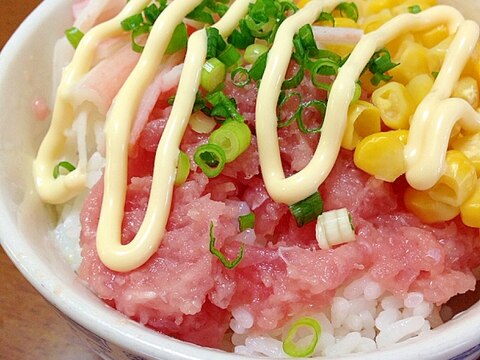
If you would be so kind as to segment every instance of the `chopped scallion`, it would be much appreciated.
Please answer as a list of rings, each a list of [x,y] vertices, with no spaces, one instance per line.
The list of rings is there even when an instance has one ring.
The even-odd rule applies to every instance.
[[[322,331],[320,323],[316,320],[308,317],[304,317],[296,321],[289,330],[285,339],[283,342],[283,349],[286,354],[292,357],[306,357],[312,354],[314,351]],[[311,331],[311,340],[307,345],[298,343],[296,340],[300,328],[305,328]]]
[[[353,2],[348,3],[346,2],[341,2],[335,9],[335,10],[339,10],[342,16],[349,18],[355,21],[355,23],[358,19],[359,15],[358,9],[355,3]]]
[[[84,33],[76,27],[72,27],[66,30],[65,31],[65,35],[67,39],[73,47],[74,48],[76,49],[77,47],[84,35]]]
[[[297,71],[293,76],[289,78],[284,80],[282,84],[282,88],[283,90],[290,89],[297,87],[302,81],[304,77],[304,70],[303,65],[300,65]]]
[[[277,109],[277,116],[279,119],[277,125],[278,128],[282,128],[288,126],[295,121],[297,116],[297,112],[296,112],[286,120],[280,118],[280,114],[282,109],[291,101],[295,101],[296,98],[299,107],[301,106],[302,98],[301,94],[297,92],[291,92],[286,95],[282,95],[285,93],[281,93],[281,96],[279,99]]]
[[[175,181],[175,185],[182,185],[186,180],[187,179],[190,172],[190,161],[187,154],[185,152],[181,151],[179,153],[177,167],[177,171]]]
[[[225,81],[226,73],[226,68],[225,64],[218,59],[214,57],[207,60],[204,65],[202,69],[201,74],[200,84],[207,92],[211,92],[215,90],[220,85]]]
[[[65,169],[67,172],[71,172],[75,170],[76,168],[74,165],[67,161],[61,161],[54,167],[53,172],[53,178],[56,179],[57,179],[60,175],[61,168]]]
[[[122,29],[126,31],[130,31],[135,29],[144,25],[144,22],[142,14],[135,14],[121,21],[121,25]]]
[[[367,67],[373,75],[371,79],[371,83],[376,86],[382,81],[388,81],[393,77],[384,73],[394,68],[400,64],[392,62],[390,54],[387,49],[381,49],[373,54],[367,65]]]
[[[210,238],[209,249],[211,253],[219,259],[224,266],[228,269],[233,269],[239,264],[243,257],[245,245],[242,243],[239,254],[238,254],[236,258],[232,260],[228,260],[215,246],[216,239],[213,233],[213,231],[214,225],[212,221],[210,224],[209,233]]]
[[[209,143],[218,145],[224,150],[226,162],[228,163],[236,159],[240,155],[249,147],[251,140],[251,133],[250,129],[246,123],[229,120],[223,123],[221,127],[211,133],[209,139]]]
[[[218,59],[224,63],[227,68],[229,68],[234,65],[239,63],[240,58],[241,60],[241,55],[239,51],[232,45],[228,44],[224,50],[218,55]]]
[[[335,20],[334,16],[330,13],[326,12],[321,12],[321,13],[317,19],[318,22],[322,21],[331,22],[333,28],[334,26],[335,28]]]
[[[261,79],[264,73],[266,66],[268,52],[266,52],[261,55],[260,55],[252,66],[249,72],[249,75],[252,80],[257,81]]]
[[[172,37],[165,51],[168,54],[172,54],[176,52],[186,48],[187,45],[188,37],[186,25],[182,22],[183,23],[178,24],[174,30]]]
[[[249,214],[239,216],[238,219],[240,232],[242,232],[248,229],[250,229],[254,227],[255,220],[255,216],[254,212],[250,212]]]
[[[326,103],[321,100],[312,100],[302,103],[296,113],[296,118],[298,127],[301,132],[306,133],[316,133],[321,132],[322,127],[321,123],[317,128],[309,128],[305,125],[304,118],[304,111],[309,108],[312,107],[321,113],[322,117],[324,116],[326,109]]]
[[[144,45],[141,45],[138,40],[141,36],[149,33],[150,31],[150,26],[146,25],[142,25],[142,26],[136,28],[132,30],[132,49],[136,52],[140,53],[144,50]]]
[[[210,112],[210,116],[217,116],[222,117],[225,119],[229,118],[238,121],[243,122],[244,120],[243,116],[238,112],[235,100],[226,96],[222,91],[217,91],[213,93],[206,96],[206,99],[213,107]]]
[[[269,48],[265,45],[261,44],[250,44],[245,50],[244,54],[244,58],[247,63],[253,64],[257,61],[258,57],[267,52]]]
[[[301,227],[306,224],[317,219],[317,218],[323,211],[323,202],[318,191],[304,199],[296,203],[289,206],[289,208],[296,221],[298,226]]]
[[[231,72],[231,79],[233,84],[238,87],[243,87],[247,85],[250,81],[250,77],[247,69],[242,67],[237,68]]]
[[[408,7],[408,11],[413,14],[416,14],[421,12],[422,10],[420,6],[418,5],[413,5]]]
[[[205,144],[199,146],[196,150],[194,157],[195,162],[201,169],[207,177],[212,178],[218,176],[224,168],[226,160],[224,150],[219,146],[215,144]]]

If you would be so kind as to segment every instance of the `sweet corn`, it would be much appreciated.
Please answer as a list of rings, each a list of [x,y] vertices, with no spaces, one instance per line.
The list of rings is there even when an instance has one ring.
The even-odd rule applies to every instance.
[[[418,43],[406,40],[400,47],[398,51],[392,59],[396,62],[400,64],[388,72],[393,76],[393,80],[401,83],[406,84],[417,75],[425,73],[430,73],[428,58],[428,52],[426,48]]]
[[[352,19],[344,17],[335,17],[335,27],[341,27],[354,28],[358,28],[360,27],[359,24]]]
[[[362,139],[367,136],[374,133],[380,132],[381,126],[380,112],[377,107],[368,102],[359,100],[350,105],[347,117],[347,123],[342,142],[342,147],[349,150],[353,150]]]
[[[480,81],[480,44],[477,44],[470,57],[464,69],[463,74],[464,75],[468,76],[472,76],[474,78],[478,81]]]
[[[432,76],[428,74],[420,74],[410,80],[406,86],[406,88],[413,102],[414,107],[416,108],[424,98],[430,91],[434,84],[434,80]]]
[[[408,130],[393,130],[395,131],[381,132],[370,135],[361,140],[357,146],[354,153],[354,162],[357,167],[381,180],[392,182],[406,172],[406,166],[404,156],[404,147],[407,141],[408,135]]]
[[[379,109],[382,120],[386,126],[392,129],[409,129],[409,120],[415,109],[415,105],[408,92],[405,86],[397,82],[392,81],[375,90],[372,95],[372,103]]]
[[[385,46],[390,53],[391,54],[395,54],[399,53],[400,48],[406,43],[410,42],[414,42],[416,41],[414,35],[410,33],[406,33],[408,34],[403,34],[397,37],[388,43]]]
[[[434,72],[439,71],[444,60],[449,47],[452,41],[453,37],[449,36],[434,47],[428,50],[428,67],[430,72]]]
[[[460,208],[460,213],[462,221],[465,225],[473,227],[480,228],[480,179],[477,180],[476,188],[472,196],[465,201]]]
[[[297,2],[297,6],[300,8],[304,7],[309,1],[310,3],[310,0],[300,0]]]
[[[391,19],[393,16],[390,10],[386,9],[384,9],[380,11],[371,15],[366,18],[365,19],[361,25],[365,33],[368,33],[373,31],[377,29],[382,25]]]
[[[371,15],[376,14],[381,11],[381,10],[390,8],[392,5],[392,1],[390,0],[370,0],[372,1],[368,1],[366,7],[365,12],[367,16]]]
[[[447,221],[453,219],[460,213],[460,209],[458,208],[433,199],[429,195],[426,191],[419,191],[408,187],[404,194],[404,202],[407,209],[425,223],[433,223]]]
[[[453,90],[452,97],[462,98],[468,102],[472,107],[477,108],[479,104],[479,90],[477,80],[471,77],[461,77],[458,81]]]
[[[446,39],[449,35],[448,28],[444,25],[440,25],[435,28],[420,32],[416,34],[417,39],[421,42],[423,46],[430,49],[437,45],[442,41]]]
[[[451,146],[453,149],[461,151],[472,163],[475,168],[478,177],[480,177],[480,133],[476,133],[460,136],[458,136],[452,141]]]
[[[460,207],[472,194],[474,192],[477,180],[476,172],[474,167],[470,160],[460,151],[456,150],[448,150],[446,156],[446,168],[444,173],[435,185],[427,191],[430,197],[435,200],[454,207]]]

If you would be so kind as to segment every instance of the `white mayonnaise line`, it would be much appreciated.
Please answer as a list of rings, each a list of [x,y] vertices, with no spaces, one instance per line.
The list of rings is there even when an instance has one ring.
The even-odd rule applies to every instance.
[[[110,20],[94,27],[84,36],[77,49],[71,62],[64,70],[61,83],[58,88],[51,124],[49,129],[41,144],[36,158],[33,164],[33,172],[35,184],[39,195],[43,201],[53,204],[59,204],[67,201],[78,195],[85,188],[86,176],[84,167],[80,167],[66,175],[61,175],[55,180],[52,175],[54,167],[60,161],[66,140],[65,131],[70,128],[75,116],[75,111],[70,98],[71,90],[81,77],[90,70],[94,59],[97,46],[102,40],[119,35],[123,33],[120,22],[126,18],[141,11],[151,0],[131,0],[119,14]]]
[[[337,2],[318,1],[310,3],[303,9],[285,21],[278,30],[276,39],[268,58],[266,71],[260,86],[256,111],[257,137],[262,173],[269,194],[275,201],[290,205],[304,199],[315,192],[330,172],[336,160],[345,128],[348,108],[354,93],[355,84],[372,55],[387,43],[407,31],[427,29],[445,22],[452,33],[464,19],[457,10],[447,6],[437,6],[416,14],[403,14],[396,17],[375,31],[363,36],[354,49],[345,64],[341,67],[330,92],[320,140],[313,157],[307,166],[298,173],[286,178],[282,167],[278,143],[276,105],[292,49],[292,45],[287,46],[287,41],[291,43],[294,32],[305,23],[315,21],[314,15],[324,6],[334,6]]]
[[[407,166],[406,178],[409,184],[417,190],[425,190],[431,188],[438,180],[444,171],[445,165],[445,156],[452,129],[457,121],[466,131],[480,131],[480,115],[465,101],[458,99],[449,99],[467,61],[478,41],[479,35],[479,27],[477,23],[468,20],[461,24],[449,48],[444,62],[431,91],[420,104],[412,117],[408,140],[405,150],[405,158]]]
[[[261,169],[266,188],[273,200],[288,204],[292,204],[309,196],[316,190],[315,180],[318,176],[318,165],[313,169],[313,160],[302,170],[302,174],[296,174],[286,180],[281,161],[277,129],[277,102],[290,60],[293,47],[293,37],[300,27],[308,23],[313,23],[324,9],[332,9],[339,4],[342,0],[317,0],[310,2],[303,8],[288,18],[280,25],[273,44],[268,54],[266,68],[258,92],[256,107],[256,131]]]
[[[207,46],[206,30],[202,29],[191,35],[188,42],[188,48],[184,65],[172,110],[157,149],[151,191],[145,217],[134,239],[127,245],[121,245],[121,232],[126,190],[128,136],[130,126],[124,125],[120,135],[119,127],[130,120],[126,118],[120,119],[113,114],[126,114],[121,96],[117,96],[115,103],[110,112],[107,124],[107,166],[105,170],[104,196],[97,234],[97,250],[103,263],[112,270],[121,271],[129,271],[145,263],[158,248],[163,238],[170,210],[180,144],[190,118],[199,86],[201,71],[206,58]],[[246,14],[250,0],[237,0],[215,26],[222,36],[228,36]],[[169,38],[164,32],[151,32],[139,63],[143,64],[154,61],[153,56],[161,57]],[[157,21],[164,28],[173,29],[200,1],[188,3],[189,9],[184,6],[180,10],[173,5],[181,3],[180,1],[172,2]],[[127,104],[133,100],[138,104],[144,89],[128,89],[127,82],[121,92]],[[139,79],[135,69],[131,76],[137,84],[139,80],[148,85],[147,79]],[[164,49],[146,52],[152,43]],[[144,65],[143,72],[151,70],[150,65]],[[130,112],[130,119],[135,113]],[[183,6],[187,1],[182,0]],[[163,41],[166,45],[159,45]],[[169,8],[171,13],[166,13]]]

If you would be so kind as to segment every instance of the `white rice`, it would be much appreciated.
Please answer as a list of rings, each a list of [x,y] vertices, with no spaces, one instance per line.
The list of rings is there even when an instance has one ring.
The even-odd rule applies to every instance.
[[[329,309],[317,314],[309,314],[308,316],[317,320],[321,326],[322,332],[312,356],[342,356],[352,353],[369,352],[401,342],[419,335],[428,333],[432,327],[441,323],[438,313],[438,309],[432,304],[425,301],[422,294],[418,292],[410,292],[403,298],[397,297],[386,291],[366,274],[337,291]],[[249,328],[254,328],[253,317],[246,307],[242,307],[240,311],[235,312],[231,327],[234,332],[232,339],[235,346],[235,353],[247,356],[288,358],[289,356],[283,352],[282,345],[283,338],[291,326],[298,317],[285,325],[283,329],[274,333],[261,335],[249,334],[248,328],[239,324],[248,324]],[[304,341],[310,341],[312,334],[308,334]],[[241,332],[236,332],[240,328]]]

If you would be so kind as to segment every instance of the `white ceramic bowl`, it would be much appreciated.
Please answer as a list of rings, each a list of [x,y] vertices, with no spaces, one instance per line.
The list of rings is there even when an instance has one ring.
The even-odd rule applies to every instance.
[[[73,326],[95,352],[105,359],[125,360],[140,359],[158,359],[223,360],[246,359],[240,356],[200,347],[159,334],[134,322],[107,306],[86,289],[77,279],[68,264],[50,246],[49,232],[53,226],[48,209],[40,202],[33,189],[31,170],[31,162],[41,139],[46,130],[47,123],[35,120],[31,107],[35,97],[39,95],[51,101],[51,56],[54,42],[71,23],[70,12],[71,1],[61,0],[45,0],[26,20],[6,45],[0,56],[0,236],[4,249],[18,268],[31,283]],[[480,355],[480,303],[477,303],[464,313],[433,331],[429,336],[407,342],[385,350],[365,355],[351,355],[348,359],[437,359],[477,359]],[[451,0],[469,17],[480,21],[480,0]]]

